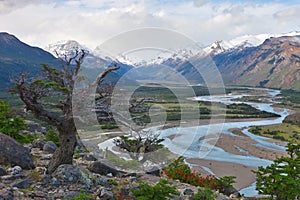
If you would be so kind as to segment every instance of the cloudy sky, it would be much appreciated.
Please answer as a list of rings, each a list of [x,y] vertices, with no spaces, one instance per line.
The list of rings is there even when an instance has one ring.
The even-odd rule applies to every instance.
[[[93,48],[110,38],[120,33],[138,28],[147,27],[159,27],[174,30],[184,34],[193,39],[203,44],[208,44],[221,39],[229,40],[238,36],[248,34],[275,33],[284,33],[292,31],[300,31],[300,4],[299,0],[229,0],[225,1],[219,0],[119,0],[115,1],[111,0],[0,0],[0,32],[8,32],[15,35],[23,41],[31,45],[43,47],[60,40],[64,40],[73,39],[91,48]]]

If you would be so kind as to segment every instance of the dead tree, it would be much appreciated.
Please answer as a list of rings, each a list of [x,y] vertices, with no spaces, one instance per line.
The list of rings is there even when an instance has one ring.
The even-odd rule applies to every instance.
[[[26,109],[31,112],[38,119],[44,121],[57,128],[58,132],[59,132],[60,146],[53,155],[48,167],[48,174],[54,172],[57,167],[62,164],[72,164],[74,151],[77,143],[77,133],[72,112],[72,100],[75,83],[78,79],[79,72],[81,68],[81,65],[86,55],[85,50],[76,50],[75,56],[60,58],[62,62],[62,66],[61,70],[50,67],[47,65],[43,65],[42,76],[40,79],[30,80],[24,72],[14,80],[15,85],[11,92],[17,94],[21,100],[25,103]],[[95,82],[82,90],[85,91],[82,96],[84,99],[85,94],[90,92],[89,90],[103,80],[108,73],[118,69],[116,65],[114,67],[108,68],[96,78]]]

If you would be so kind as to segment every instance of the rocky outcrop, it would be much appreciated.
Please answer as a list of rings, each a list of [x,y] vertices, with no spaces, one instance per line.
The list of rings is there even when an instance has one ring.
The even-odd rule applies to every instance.
[[[91,163],[88,167],[88,169],[92,172],[97,173],[102,175],[106,175],[111,174],[114,176],[120,176],[124,173],[123,172],[118,170],[112,165],[107,161],[103,160],[102,161],[98,161]]]
[[[1,167],[0,168],[0,176],[3,176],[7,174],[6,170]]]
[[[35,166],[31,157],[30,154],[29,150],[19,143],[17,142],[12,138],[4,134],[0,133],[0,164],[3,165],[13,165],[11,166],[17,165],[21,166],[24,169],[31,169],[35,167]]]
[[[77,166],[70,165],[66,164],[59,166],[52,175],[54,179],[56,179],[62,183],[80,183],[86,185],[90,185],[92,184],[92,180],[89,177],[89,175],[88,170],[84,170]]]
[[[48,153],[54,153],[56,151],[57,147],[55,143],[51,141],[47,142],[46,142],[43,147],[43,150]]]

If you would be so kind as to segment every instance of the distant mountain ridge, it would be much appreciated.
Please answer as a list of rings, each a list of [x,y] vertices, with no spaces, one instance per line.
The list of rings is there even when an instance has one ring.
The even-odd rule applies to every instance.
[[[58,60],[51,54],[38,47],[33,47],[26,44],[20,41],[19,39],[12,35],[4,32],[0,32],[0,72],[1,70],[0,77],[0,88],[2,89],[7,88],[12,86],[11,79],[13,76],[17,76],[20,72],[25,72],[33,74],[37,74],[41,68],[41,64],[58,65]]]
[[[235,39],[228,42],[220,40],[203,50],[200,48],[188,47],[184,49],[179,49],[172,52],[163,52],[156,58],[145,63],[125,63],[117,59],[101,55],[101,51],[96,52],[87,48],[75,41],[65,41],[50,45],[47,49],[53,53],[57,51],[59,55],[69,55],[77,49],[85,49],[88,54],[83,64],[86,73],[92,77],[97,75],[105,68],[115,64],[121,68],[113,74],[111,78],[115,82],[126,73],[137,66],[142,65],[146,65],[146,67],[137,69],[125,80],[134,85],[138,84],[134,80],[163,80],[168,76],[166,70],[159,71],[162,65],[170,67],[174,69],[190,80],[203,81],[195,72],[189,60],[203,54],[205,52],[210,55],[213,60],[220,71],[226,84],[231,84],[266,87],[300,89],[300,32],[292,32],[285,34],[278,34],[273,38],[271,34],[263,34],[255,36],[244,36]],[[0,89],[11,87],[10,78],[18,74],[23,71],[35,74],[40,72],[42,62],[53,66],[61,66],[60,61],[53,55],[38,47],[33,47],[22,42],[14,36],[7,33],[0,33]],[[261,42],[266,36],[267,39]]]
[[[229,51],[213,56],[213,60],[214,60],[224,78],[225,82],[233,84],[279,88],[290,88],[300,90],[300,34],[297,36],[284,36],[276,38],[271,38],[264,41],[264,43],[256,47],[248,47],[241,51]]]

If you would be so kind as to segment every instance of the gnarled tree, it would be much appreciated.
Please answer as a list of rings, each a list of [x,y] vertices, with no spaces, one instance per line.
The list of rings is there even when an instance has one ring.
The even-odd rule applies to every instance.
[[[62,62],[62,66],[61,70],[56,69],[43,64],[42,75],[41,79],[29,80],[27,74],[23,73],[14,80],[15,85],[11,92],[17,94],[19,97],[25,104],[27,110],[32,112],[37,119],[44,121],[57,128],[58,132],[59,132],[60,146],[55,152],[48,166],[48,173],[54,172],[57,167],[62,164],[72,164],[74,151],[77,143],[77,133],[72,110],[72,99],[76,80],[81,77],[78,77],[81,66],[86,55],[85,50],[77,50],[73,57],[68,57],[60,58]],[[82,90],[88,91],[104,79],[107,74],[119,68],[115,65],[114,67],[108,68],[96,78],[96,81]],[[84,92],[82,96],[84,98],[85,94]]]

